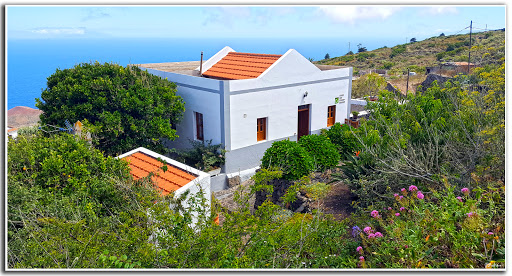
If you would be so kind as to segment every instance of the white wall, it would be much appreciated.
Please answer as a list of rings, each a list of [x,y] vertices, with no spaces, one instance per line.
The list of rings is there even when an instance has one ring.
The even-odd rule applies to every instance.
[[[293,49],[287,53],[258,78],[254,79],[230,81],[230,114],[231,150],[250,146],[260,142],[256,142],[256,124],[257,118],[267,117],[267,141],[274,140],[297,135],[298,111],[298,105],[310,104],[310,131],[314,132],[327,127],[327,106],[336,105],[336,122],[344,123],[349,113],[351,81],[352,76],[351,68],[344,68],[322,71]],[[340,97],[344,99],[344,103],[335,104],[335,98]],[[307,90],[309,96],[302,97]]]

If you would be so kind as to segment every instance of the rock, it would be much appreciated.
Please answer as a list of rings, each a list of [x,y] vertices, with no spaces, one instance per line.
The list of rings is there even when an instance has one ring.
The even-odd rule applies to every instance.
[[[387,86],[386,84],[385,90],[392,92],[395,94],[398,94],[399,93],[398,89],[394,87],[391,83],[387,82]]]
[[[241,184],[241,180],[240,176],[235,176],[231,178],[228,178],[228,187],[231,188]]]
[[[426,91],[427,88],[431,87],[433,82],[436,81],[437,81],[438,85],[442,86],[446,81],[450,79],[449,77],[445,77],[440,75],[434,74],[428,74],[425,80],[421,83],[421,87],[422,87],[421,91]]]
[[[310,200],[299,192],[298,192],[294,201],[288,204],[283,204],[282,199],[289,187],[295,182],[282,179],[274,179],[268,183],[273,185],[274,189],[271,196],[271,201],[275,204],[296,212],[306,213],[311,211],[310,204]],[[254,209],[256,209],[263,204],[263,203],[267,198],[268,194],[266,191],[260,190],[256,191],[256,195],[254,205]]]

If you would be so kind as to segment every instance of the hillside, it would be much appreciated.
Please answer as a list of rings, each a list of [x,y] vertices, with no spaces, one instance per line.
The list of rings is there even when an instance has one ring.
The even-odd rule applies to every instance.
[[[454,61],[462,61],[467,62],[469,51],[469,34],[454,35],[434,37],[417,42],[398,45],[391,48],[385,47],[374,50],[326,59],[314,62],[318,64],[350,66],[354,67],[354,75],[359,75],[360,71],[372,69],[386,69],[391,77],[405,74],[408,68],[412,71],[422,75],[426,72],[425,67],[438,66],[440,63]],[[472,40],[471,62],[481,65],[503,58],[505,53],[505,30],[501,30],[473,33]]]

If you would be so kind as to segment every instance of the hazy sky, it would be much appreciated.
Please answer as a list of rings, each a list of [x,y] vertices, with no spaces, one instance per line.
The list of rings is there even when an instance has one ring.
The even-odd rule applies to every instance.
[[[497,29],[505,27],[505,6],[426,6],[382,5],[352,6],[348,5],[326,6],[274,6],[6,6],[6,27],[8,39],[29,38],[134,38],[157,37],[163,38],[178,37],[271,37],[281,38],[288,37],[308,38],[323,37],[349,37],[354,38],[363,37],[384,38],[394,37],[403,39],[415,37],[420,40],[443,33],[447,35],[454,34],[469,26],[471,19],[476,32],[485,29]],[[459,33],[469,33],[468,29]]]

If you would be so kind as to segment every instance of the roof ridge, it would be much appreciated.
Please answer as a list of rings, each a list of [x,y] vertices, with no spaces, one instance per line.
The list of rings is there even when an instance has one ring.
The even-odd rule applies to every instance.
[[[280,57],[283,55],[271,54],[265,54],[255,53],[239,52],[229,52],[228,55],[253,55],[258,56],[275,57]]]

